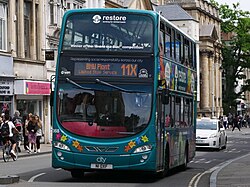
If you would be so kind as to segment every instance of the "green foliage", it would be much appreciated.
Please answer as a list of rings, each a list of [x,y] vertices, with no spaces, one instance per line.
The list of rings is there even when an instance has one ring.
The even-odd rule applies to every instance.
[[[220,18],[222,19],[221,28],[222,32],[228,34],[232,36],[229,41],[223,41],[222,56],[223,57],[222,66],[223,66],[226,79],[226,89],[225,94],[223,101],[223,105],[225,106],[224,110],[230,106],[235,105],[237,98],[241,98],[242,93],[246,91],[250,91],[250,80],[246,80],[246,75],[244,74],[245,70],[250,68],[250,11],[243,11],[239,9],[239,3],[234,3],[231,9],[227,4],[220,5],[214,0],[210,0],[211,3],[219,9]],[[235,93],[235,89],[238,84],[238,80],[242,79],[244,80],[244,86],[241,87],[241,91],[239,93]]]

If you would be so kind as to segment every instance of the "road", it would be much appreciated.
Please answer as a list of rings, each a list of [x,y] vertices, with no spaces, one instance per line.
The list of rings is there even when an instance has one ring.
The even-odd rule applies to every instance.
[[[182,187],[209,187],[210,176],[214,170],[227,161],[244,155],[250,152],[250,133],[244,133],[244,128],[242,132],[232,132],[228,130],[228,144],[226,149],[220,151],[206,150],[197,150],[196,155],[193,161],[189,163],[186,171],[179,172],[174,170],[169,176],[163,179],[158,179],[151,176],[151,175],[140,172],[138,173],[102,172],[86,173],[86,177],[80,180],[72,179],[70,173],[61,169],[55,169],[51,168],[51,158],[49,154],[29,157],[19,158],[19,160],[15,162],[4,163],[3,161],[0,161],[0,170],[1,174],[16,174],[20,176],[21,182],[11,185],[14,186],[68,186],[89,186],[93,187],[98,186],[110,186],[108,187],[131,186],[142,187],[148,186],[157,187],[161,186]]]

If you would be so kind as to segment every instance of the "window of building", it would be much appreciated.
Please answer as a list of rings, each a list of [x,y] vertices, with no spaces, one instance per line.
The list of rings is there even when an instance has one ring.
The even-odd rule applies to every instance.
[[[36,36],[35,40],[38,41],[39,41],[38,38],[40,38],[41,31],[40,30],[38,24],[39,24],[36,20],[35,25],[36,32]],[[41,46],[40,46],[39,42],[36,42],[36,57],[37,61],[39,59],[40,51]],[[35,19],[38,20],[39,20],[39,8],[38,6],[40,5],[36,4],[35,9]]]
[[[24,5],[24,43],[25,57],[30,58],[30,42],[31,36],[30,38],[31,32],[31,7],[32,7],[30,2],[25,2]]]
[[[67,9],[71,9],[71,4],[69,3],[67,3]]]
[[[0,50],[6,50],[7,42],[7,15],[6,4],[0,3]]]
[[[50,24],[53,25],[54,23],[54,4],[53,0],[50,0]]]

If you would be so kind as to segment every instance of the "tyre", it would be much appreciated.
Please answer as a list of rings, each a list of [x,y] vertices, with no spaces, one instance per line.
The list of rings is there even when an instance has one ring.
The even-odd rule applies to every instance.
[[[78,178],[76,179],[84,178],[84,171],[77,169],[73,170],[71,170],[71,174],[72,178]]]
[[[225,139],[225,144],[223,148],[226,149],[227,147],[227,136]]]
[[[187,168],[188,160],[189,159],[188,156],[188,146],[187,144],[185,149],[184,156],[184,162],[181,166],[181,168],[184,172]]]
[[[165,154],[164,167],[163,171],[159,172],[158,175],[159,178],[163,178],[169,174],[169,161],[170,163],[169,154],[169,150],[167,146]]]

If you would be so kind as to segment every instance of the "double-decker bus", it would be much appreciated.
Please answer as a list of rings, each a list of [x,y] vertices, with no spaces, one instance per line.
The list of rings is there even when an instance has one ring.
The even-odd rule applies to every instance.
[[[58,57],[52,102],[53,114],[53,133],[52,164],[53,168],[62,168],[71,172],[72,177],[76,178],[84,176],[84,172],[100,170],[117,170],[146,171],[165,176],[171,168],[179,166],[186,167],[188,162],[195,156],[196,76],[195,41],[176,27],[155,11],[123,9],[82,9],[66,11],[63,19],[58,52]]]

